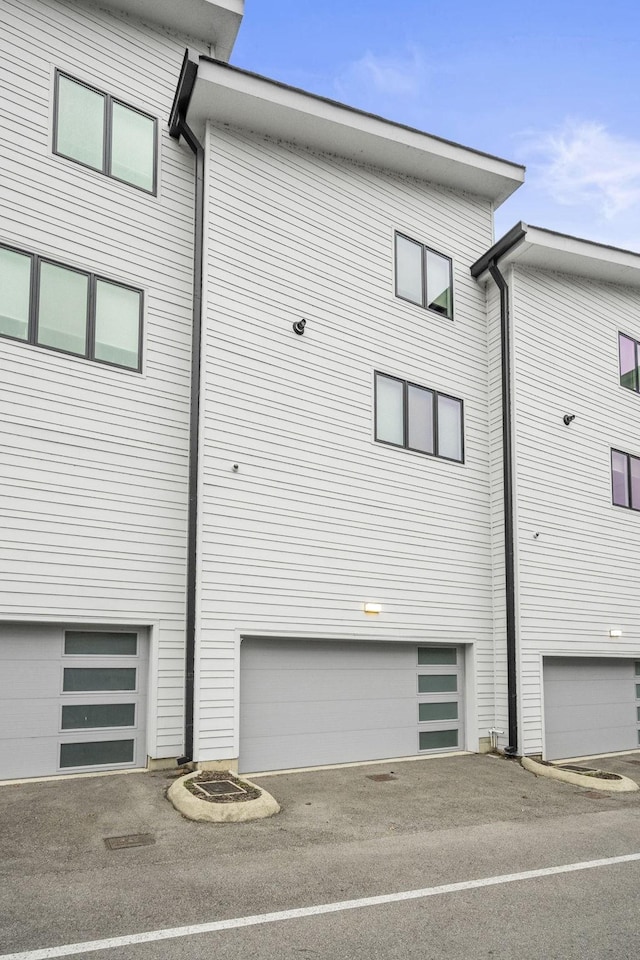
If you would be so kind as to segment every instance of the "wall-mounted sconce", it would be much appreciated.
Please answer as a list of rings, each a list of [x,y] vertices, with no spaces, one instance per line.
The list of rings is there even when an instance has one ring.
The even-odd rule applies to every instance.
[[[563,417],[563,421],[566,426],[569,426],[574,419],[575,421],[575,415],[571,414],[565,414]]]
[[[302,318],[299,320],[294,322],[292,326],[293,331],[298,335],[303,336],[306,325],[306,319]]]
[[[624,632],[620,629],[610,629],[609,632],[609,636],[612,638],[618,638],[622,636]]]
[[[370,615],[378,615],[382,612],[382,607],[381,603],[373,602],[365,602],[363,606],[364,613]]]

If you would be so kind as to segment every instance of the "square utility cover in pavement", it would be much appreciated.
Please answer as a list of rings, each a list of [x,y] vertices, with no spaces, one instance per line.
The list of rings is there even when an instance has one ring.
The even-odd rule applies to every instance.
[[[105,838],[104,841],[107,848],[113,850],[155,844],[155,837],[151,834],[135,834],[116,837]]]
[[[246,790],[241,787],[230,780],[217,780],[213,781],[200,781],[198,782],[192,781],[195,788],[209,796],[217,796],[237,794],[245,794]]]
[[[398,777],[388,773],[383,773],[385,774],[367,775],[367,779],[369,779],[375,782],[386,782],[396,780],[398,779]]]

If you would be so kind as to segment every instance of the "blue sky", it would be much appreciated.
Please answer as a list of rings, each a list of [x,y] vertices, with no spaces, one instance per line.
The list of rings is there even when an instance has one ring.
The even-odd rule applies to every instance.
[[[497,0],[325,0],[246,0],[245,16],[231,63],[528,166],[526,184],[495,214],[497,238],[519,220],[640,252],[640,0],[531,0],[527,3]]]

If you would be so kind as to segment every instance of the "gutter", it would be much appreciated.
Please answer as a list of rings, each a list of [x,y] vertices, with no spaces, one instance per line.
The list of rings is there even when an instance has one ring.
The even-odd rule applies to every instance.
[[[503,494],[505,562],[506,642],[507,664],[508,732],[508,745],[503,752],[510,756],[517,756],[519,743],[518,716],[515,549],[514,488],[514,457],[512,437],[513,404],[511,385],[511,341],[509,287],[498,266],[498,260],[526,237],[527,226],[520,222],[471,267],[471,274],[476,280],[482,274],[488,271],[499,290],[500,298],[501,348],[501,389],[503,456]]]
[[[182,137],[193,153],[195,161],[194,222],[194,254],[192,312],[192,339],[190,395],[187,547],[185,685],[184,755],[177,760],[178,766],[193,761],[194,731],[196,617],[197,583],[197,546],[200,400],[201,382],[204,202],[204,148],[187,123],[185,118],[197,76],[198,60],[188,49],[185,54],[169,120],[169,133],[175,139]]]

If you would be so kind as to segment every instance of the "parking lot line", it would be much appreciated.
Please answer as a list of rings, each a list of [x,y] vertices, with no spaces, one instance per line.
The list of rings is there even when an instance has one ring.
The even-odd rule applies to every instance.
[[[317,905],[243,917],[157,930],[134,934],[0,955],[0,960],[51,960],[134,945],[181,938],[257,925],[318,916],[325,914],[403,902],[510,883],[640,861],[640,852],[625,855],[561,865],[484,878],[470,880],[413,890]]]

